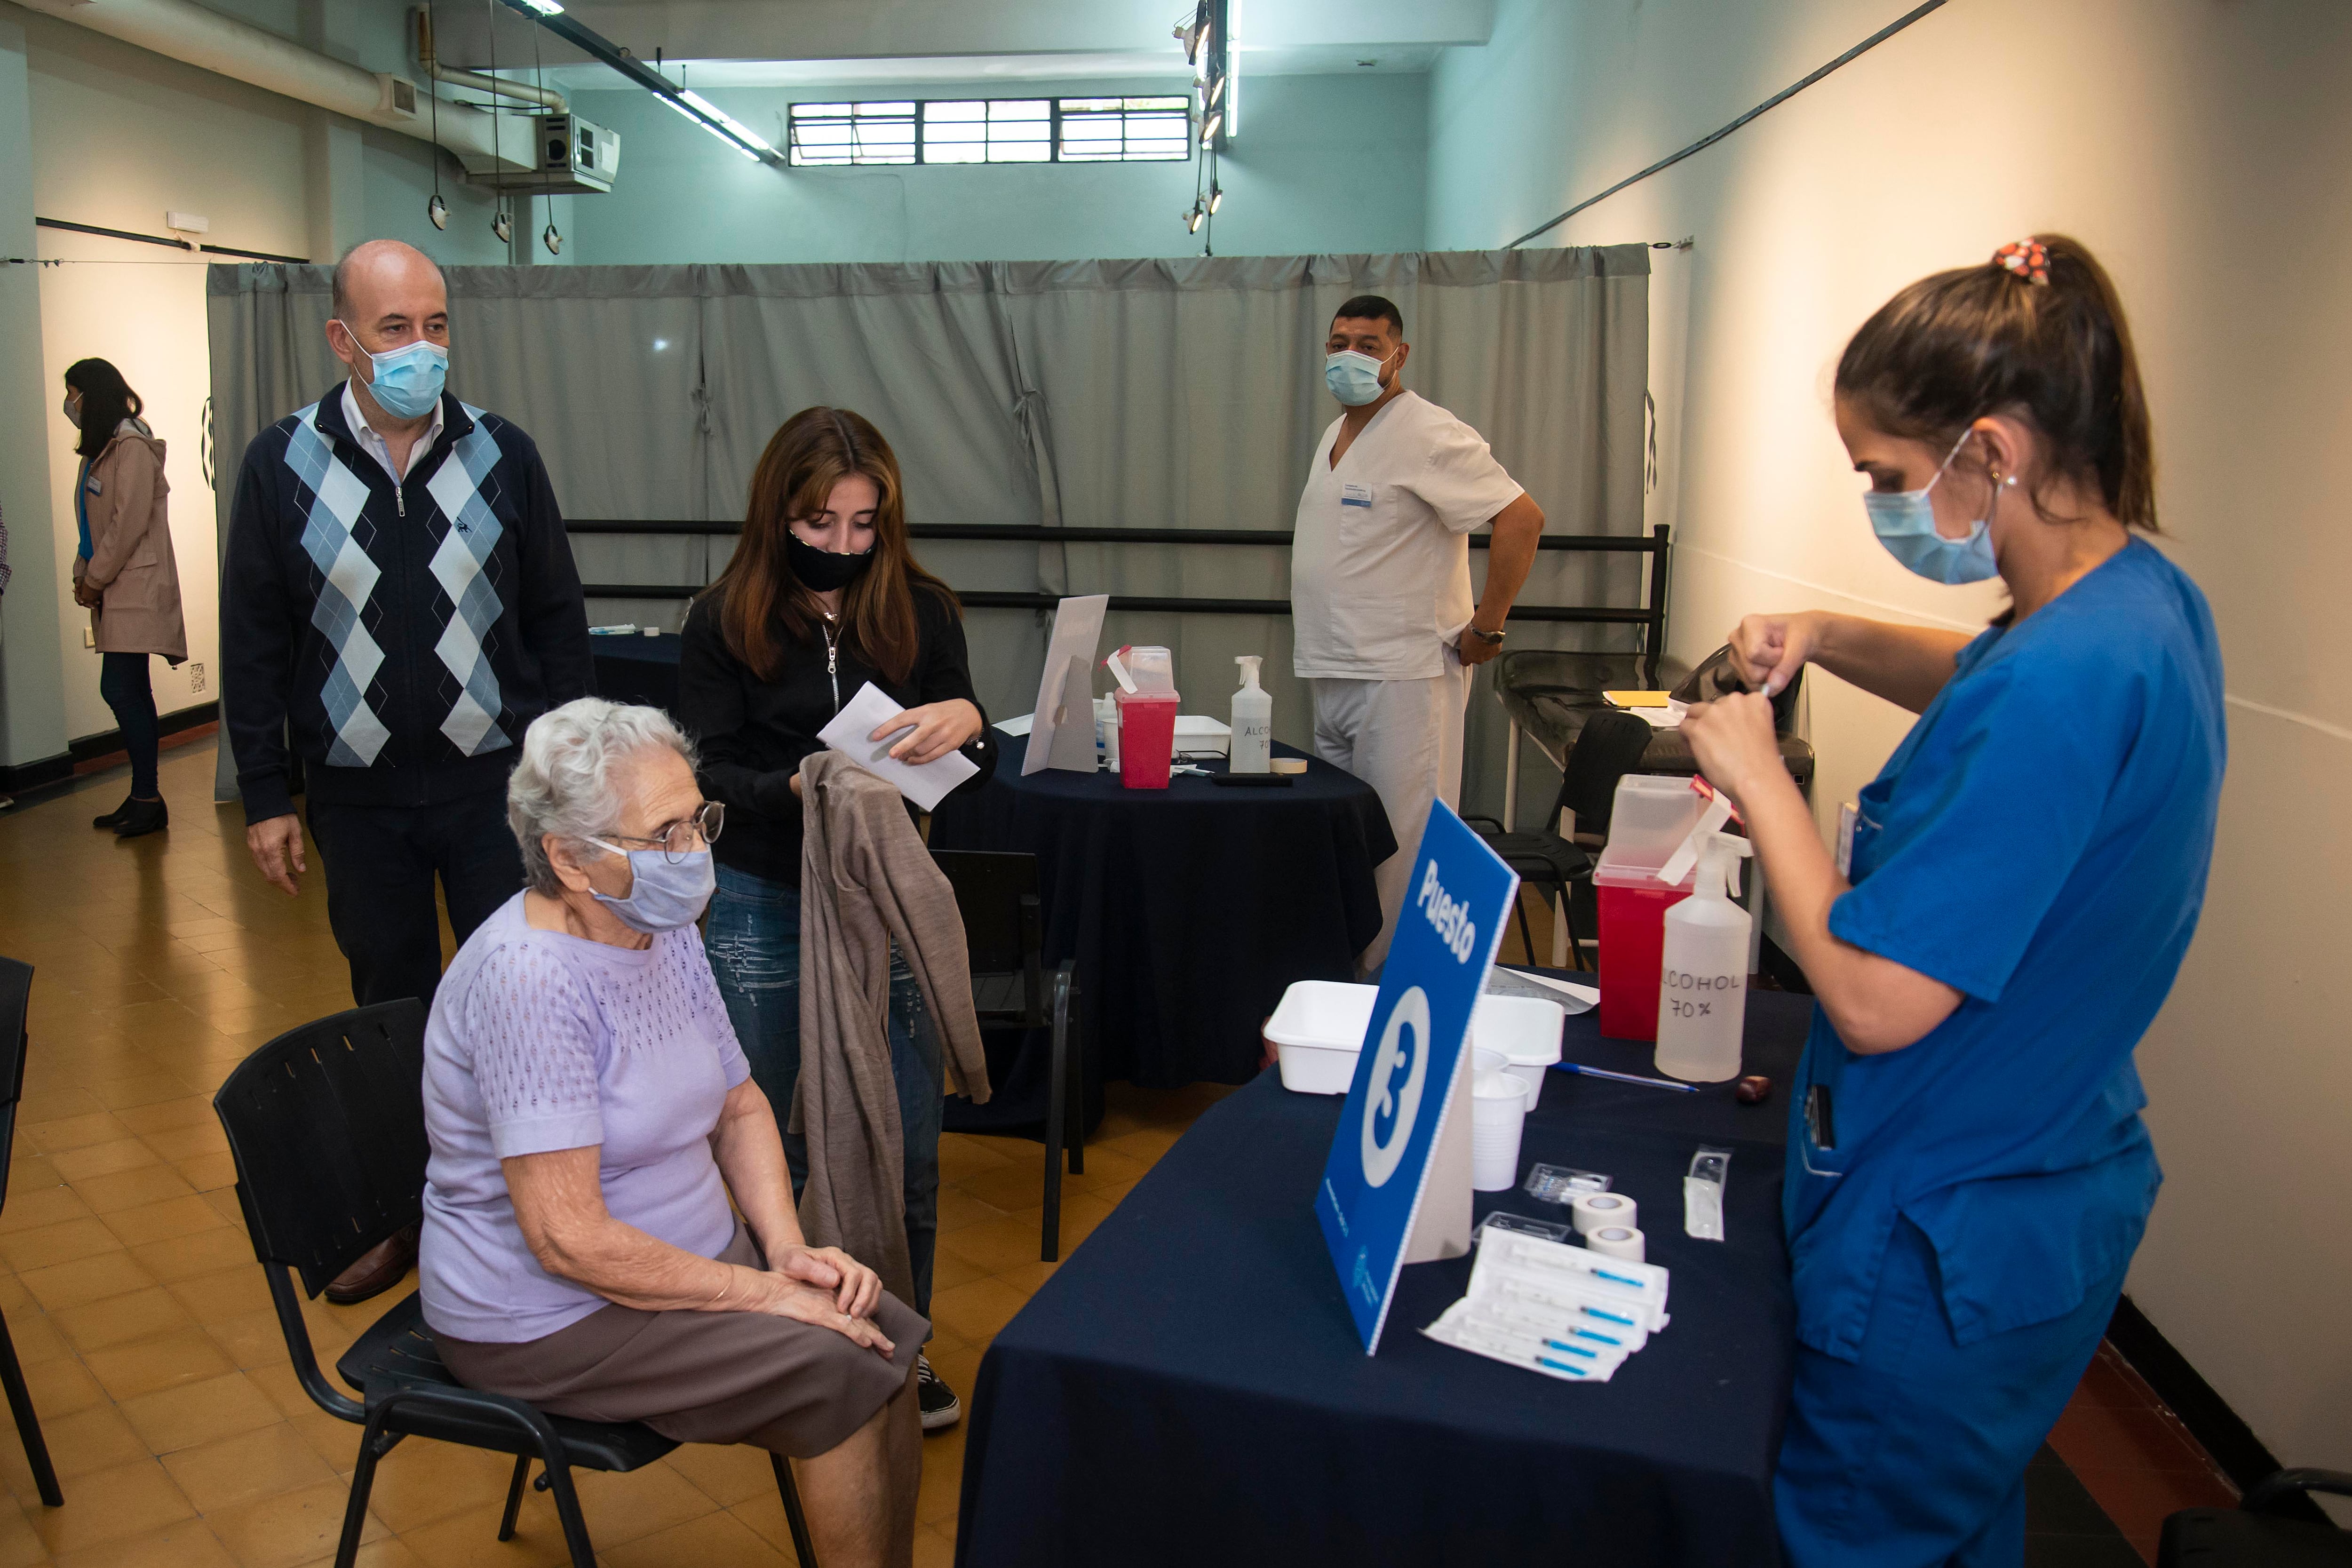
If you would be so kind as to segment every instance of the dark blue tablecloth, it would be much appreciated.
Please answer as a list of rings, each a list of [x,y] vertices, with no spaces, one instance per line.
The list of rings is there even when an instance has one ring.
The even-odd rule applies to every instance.
[[[1256,1073],[1262,1056],[1260,1026],[1292,980],[1351,978],[1353,957],[1378,935],[1381,917],[1372,868],[1397,849],[1378,795],[1364,783],[1318,760],[1287,788],[1236,788],[1179,773],[1165,791],[1127,791],[1112,772],[1018,773],[1024,741],[1008,738],[997,774],[981,788],[940,803],[929,838],[934,848],[1027,851],[1039,857],[1048,965],[1075,956],[1102,1076],[1163,1089],[1201,1081],[1244,1084]],[[1003,1104],[975,1110],[999,1118],[985,1124],[951,1107],[950,1124],[971,1131],[1037,1118],[1022,1086],[1045,1081],[1043,1069],[1000,1071],[991,1059]]]
[[[1206,1113],[994,1339],[973,1390],[958,1541],[960,1568],[1234,1563],[1310,1565],[1771,1564],[1778,1561],[1769,1486],[1792,1367],[1794,1318],[1779,1209],[1787,1092],[1811,1015],[1811,998],[1756,992],[1748,1003],[1747,1066],[1777,1080],[1765,1106],[1738,1106],[1727,1084],[1686,1096],[1552,1073],[1524,1134],[1521,1172],[1538,1161],[1606,1171],[1640,1205],[1651,1260],[1672,1269],[1671,1325],[1602,1386],[1571,1386],[1437,1344],[1417,1331],[1466,1289],[1471,1258],[1406,1268],[1378,1357],[1363,1357],[1310,1205],[1343,1101],[1285,1092],[1273,1070]],[[1700,1142],[1732,1146],[1724,1244],[1683,1236],[1681,1178]],[[1591,1013],[1568,1020],[1569,1059],[1647,1073],[1649,1048],[1601,1039]],[[1557,1215],[1517,1191],[1478,1196],[1476,1210]]]
[[[597,694],[610,700],[650,706],[676,714],[678,689],[681,638],[675,635],[607,635],[591,636]]]

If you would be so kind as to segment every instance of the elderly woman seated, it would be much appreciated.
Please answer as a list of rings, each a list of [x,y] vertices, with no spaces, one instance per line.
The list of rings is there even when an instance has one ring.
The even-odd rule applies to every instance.
[[[583,698],[530,725],[508,796],[530,883],[464,943],[438,989],[426,1033],[425,1099],[431,1146],[421,1247],[423,1310],[450,1370],[467,1384],[523,1398],[550,1412],[603,1421],[641,1421],[677,1441],[753,1444],[802,1460],[798,1481],[824,1568],[910,1563],[920,1455],[913,1368],[928,1326],[846,1253],[804,1244],[773,1112],[750,1075],[694,926],[715,884],[709,845],[719,833],[722,809],[701,799],[688,742],[663,712]]]

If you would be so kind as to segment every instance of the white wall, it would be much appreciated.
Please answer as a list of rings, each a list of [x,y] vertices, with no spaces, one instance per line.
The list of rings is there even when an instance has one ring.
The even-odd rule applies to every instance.
[[[199,212],[211,219],[210,242],[278,254],[308,253],[303,107],[39,14],[7,7],[23,20],[28,46],[35,210],[38,216],[149,234],[163,233],[166,209]],[[79,358],[110,359],[146,401],[148,419],[166,443],[171,515],[191,660],[175,672],[158,659],[150,666],[159,712],[167,713],[213,700],[217,689],[216,538],[213,496],[200,471],[200,429],[209,383],[202,258],[122,240],[41,229],[37,254],[66,264],[40,268],[41,407],[48,450],[49,518],[55,565],[43,584],[18,578],[15,591],[55,595],[67,737],[82,737],[116,728],[98,692],[98,655],[83,647],[89,616],[72,604],[65,570],[78,549],[73,494],[78,434],[60,414],[63,370]]]
[[[2287,1463],[2352,1466],[2352,1352],[2343,1304],[2352,1298],[2350,1054],[2332,984],[2345,944],[2330,913],[2352,884],[2352,680],[2340,605],[2351,557],[2342,455],[2352,450],[2352,307],[2342,260],[2352,247],[2352,10],[2327,0],[1969,0],[1943,9],[1717,146],[1578,216],[1543,244],[1696,237],[1693,250],[1660,254],[1652,342],[1665,480],[1651,504],[1680,542],[1673,584],[1675,651],[1704,654],[1745,610],[1821,606],[1975,629],[1998,603],[1991,589],[1943,590],[1908,575],[1872,542],[1825,406],[1825,384],[1845,338],[1895,288],[2040,228],[2074,233],[2108,263],[2131,310],[2157,422],[2163,544],[2213,602],[2228,664],[2232,754],[2205,920],[2172,998],[2138,1053],[2168,1184],[2127,1287],[2135,1300]],[[1798,0],[1770,7],[1725,7],[1706,0],[1503,0],[1488,47],[1448,51],[1432,79],[1431,247],[1495,246],[1727,121],[1900,15],[1899,0]],[[1811,716],[1825,814],[1877,769],[1906,723],[1898,710],[1816,676]]]

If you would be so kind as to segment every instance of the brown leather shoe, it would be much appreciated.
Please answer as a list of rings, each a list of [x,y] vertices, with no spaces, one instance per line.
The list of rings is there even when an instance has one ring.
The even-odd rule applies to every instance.
[[[368,1300],[393,1288],[403,1280],[416,1259],[416,1227],[411,1226],[399,1231],[363,1255],[325,1288],[325,1298],[335,1305],[352,1305]]]

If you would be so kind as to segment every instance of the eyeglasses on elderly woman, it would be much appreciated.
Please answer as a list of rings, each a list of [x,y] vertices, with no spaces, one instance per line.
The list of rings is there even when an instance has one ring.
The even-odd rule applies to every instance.
[[[680,864],[688,855],[705,849],[719,839],[724,827],[725,807],[720,803],[706,802],[693,812],[658,828],[655,834],[642,837],[612,834],[593,837],[588,841],[619,855],[629,852],[624,847],[660,849],[668,864]]]

